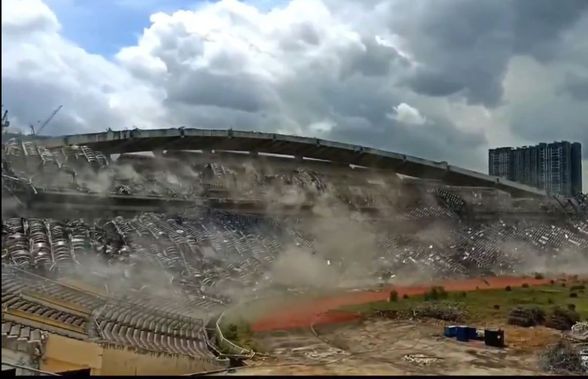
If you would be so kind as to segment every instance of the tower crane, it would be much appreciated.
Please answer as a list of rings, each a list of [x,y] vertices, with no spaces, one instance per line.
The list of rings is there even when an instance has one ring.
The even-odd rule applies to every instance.
[[[32,135],[39,135],[40,133],[43,129],[54,117],[61,109],[64,105],[59,105],[44,122],[40,125],[36,131],[35,130],[34,126],[32,124],[28,125],[30,126]]]
[[[6,109],[3,114],[1,120],[1,126],[3,130],[7,130],[10,124],[9,120],[8,119],[8,110]]]

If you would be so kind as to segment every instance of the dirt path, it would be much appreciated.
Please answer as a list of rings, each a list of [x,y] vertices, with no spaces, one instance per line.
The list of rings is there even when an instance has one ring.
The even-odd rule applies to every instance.
[[[361,292],[349,293],[312,300],[294,300],[256,321],[253,325],[253,331],[258,332],[277,330],[285,330],[299,328],[307,328],[320,317],[318,323],[323,324],[346,322],[356,318],[353,314],[338,312],[328,312],[344,306],[386,300],[391,290],[396,290],[399,296],[409,296],[422,295],[434,285],[441,285],[448,291],[473,291],[479,289],[499,289],[507,286],[518,287],[525,283],[531,286],[547,285],[551,279],[542,279],[511,277],[489,277],[484,278],[461,280],[450,280],[418,286],[396,286],[372,292],[365,291]]]

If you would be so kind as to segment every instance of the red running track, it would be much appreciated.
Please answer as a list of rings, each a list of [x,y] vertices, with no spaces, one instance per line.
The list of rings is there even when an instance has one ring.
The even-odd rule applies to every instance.
[[[312,300],[296,300],[258,320],[252,326],[253,331],[260,332],[301,328],[306,328],[313,323],[318,324],[327,324],[351,321],[359,316],[349,313],[332,311],[343,306],[387,300],[391,290],[395,289],[399,296],[412,296],[425,294],[433,285],[441,285],[449,292],[462,291],[473,291],[477,289],[499,289],[507,286],[519,287],[526,283],[531,286],[548,284],[551,279],[542,279],[511,277],[491,277],[463,280],[451,280],[419,286],[396,286],[372,292],[364,292],[348,293]]]

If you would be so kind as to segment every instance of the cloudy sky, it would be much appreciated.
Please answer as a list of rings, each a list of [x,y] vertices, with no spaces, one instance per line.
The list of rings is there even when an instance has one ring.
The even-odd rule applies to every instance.
[[[584,143],[584,191],[588,189],[588,0],[250,0],[193,1],[173,0],[2,0],[2,103],[8,108],[13,125],[20,128],[44,119],[60,104],[63,108],[46,130],[47,135],[129,128],[195,127],[270,131],[316,137],[366,145],[447,162],[486,173],[488,147],[526,144],[565,139]]]

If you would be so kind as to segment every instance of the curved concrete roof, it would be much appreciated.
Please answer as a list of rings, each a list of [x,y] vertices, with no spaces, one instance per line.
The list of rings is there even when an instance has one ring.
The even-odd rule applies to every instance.
[[[494,187],[511,193],[516,196],[546,196],[545,191],[504,179],[450,165],[445,162],[437,162],[403,154],[356,145],[305,137],[268,133],[246,131],[184,128],[170,128],[168,129],[128,130],[63,136],[44,139],[38,142],[49,147],[56,147],[66,145],[87,145],[94,149],[112,154],[117,153],[164,150],[210,150],[247,151],[253,153],[261,153],[278,154],[325,160],[338,163],[392,170],[400,174],[422,178],[443,180],[447,184],[473,186]]]

